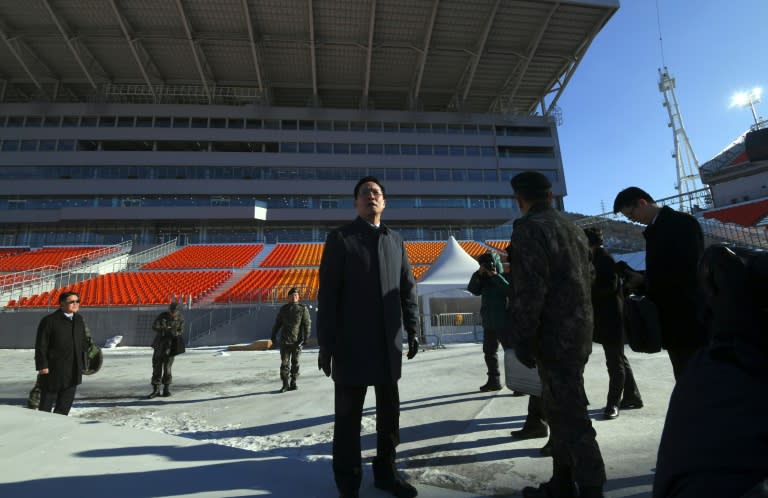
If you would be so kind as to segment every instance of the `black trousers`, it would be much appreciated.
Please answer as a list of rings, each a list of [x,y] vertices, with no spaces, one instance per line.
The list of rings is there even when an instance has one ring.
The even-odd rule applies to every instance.
[[[154,349],[152,360],[152,365],[153,369],[151,383],[154,386],[159,386],[160,384],[169,385],[172,383],[172,367],[175,357],[170,355],[168,351],[165,347],[159,347]]]
[[[641,402],[642,399],[635,381],[631,367],[624,353],[624,345],[619,343],[603,344],[603,346],[609,378],[609,385],[607,397],[607,406],[619,406],[621,399],[629,401]]]
[[[668,355],[672,364],[674,377],[676,381],[678,380],[685,370],[690,360],[700,348],[700,346],[676,346],[667,348]]]
[[[359,485],[362,465],[360,437],[362,413],[367,386],[335,384],[335,417],[333,443],[333,468],[337,484],[353,480]],[[396,383],[375,385],[376,407],[377,457],[382,462],[395,462],[395,449],[399,442],[399,391]]]
[[[484,328],[483,345],[482,347],[484,355],[485,362],[487,366],[487,375],[490,377],[500,377],[498,354],[499,338],[496,330],[488,329]]]
[[[542,382],[542,399],[546,419],[549,424],[553,461],[553,480],[562,482],[574,480],[581,486],[597,486],[602,487],[606,480],[605,468],[594,430],[587,412],[583,378],[584,364],[574,364],[543,365],[539,362],[539,372]]]
[[[41,395],[39,409],[40,411],[51,412],[52,408],[54,413],[60,414],[66,416],[70,412],[76,392],[77,385],[74,385],[58,391],[50,391],[42,390]]]
[[[543,404],[541,396],[529,395],[526,420],[524,421],[523,429],[530,430],[547,429],[547,423],[545,417]]]

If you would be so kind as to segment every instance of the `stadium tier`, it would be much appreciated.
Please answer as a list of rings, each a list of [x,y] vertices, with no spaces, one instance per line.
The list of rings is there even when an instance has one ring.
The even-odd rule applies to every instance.
[[[485,240],[485,244],[503,253],[506,253],[506,249],[510,243],[509,239],[505,240]]]
[[[488,251],[488,247],[474,241],[459,241],[459,245],[471,256],[476,257]]]
[[[88,257],[89,254],[100,252],[108,248],[89,246],[87,247],[45,247],[40,249],[22,252],[0,259],[0,272],[15,272],[33,269],[47,266],[60,267],[63,262],[84,262],[84,258]]]
[[[324,244],[286,244],[282,243],[276,245],[266,258],[258,265],[263,268],[278,267],[313,266],[319,266],[322,255]]]
[[[406,242],[405,245],[409,260],[412,265],[421,264],[432,264],[446,246],[446,242]]]
[[[144,265],[142,269],[170,269],[237,268],[243,267],[253,260],[263,248],[263,244],[253,245],[194,245],[186,246],[162,258]]]
[[[303,268],[301,269],[285,269],[255,270],[250,271],[228,290],[217,297],[213,300],[218,303],[244,303],[268,301],[285,300],[289,289],[295,287],[302,290],[302,300],[315,300],[317,295],[318,279],[318,268]]]

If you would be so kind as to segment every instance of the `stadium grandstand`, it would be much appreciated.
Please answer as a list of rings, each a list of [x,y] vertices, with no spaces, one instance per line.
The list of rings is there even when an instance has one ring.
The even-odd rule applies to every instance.
[[[310,301],[316,293],[317,268],[327,229],[353,219],[352,186],[363,175],[377,175],[387,188],[386,223],[404,235],[417,277],[424,273],[452,234],[472,256],[494,247],[485,242],[508,240],[517,210],[510,197],[509,179],[522,170],[535,169],[550,177],[559,209],[567,192],[557,133],[559,99],[595,37],[618,8],[618,0],[437,0],[418,2],[399,0],[107,0],[31,0],[0,4],[0,262],[80,246],[103,252],[64,267],[53,258],[0,270],[14,290],[0,289],[2,305],[18,311],[50,306],[58,291],[80,286],[86,306],[148,306],[177,299],[200,310],[226,303],[281,300],[286,285],[301,285]],[[214,329],[221,320],[208,311],[189,320],[190,328]]]

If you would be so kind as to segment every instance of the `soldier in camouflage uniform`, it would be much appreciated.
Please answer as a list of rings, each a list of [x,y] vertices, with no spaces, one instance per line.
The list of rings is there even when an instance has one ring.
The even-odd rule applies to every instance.
[[[281,392],[297,389],[296,381],[299,376],[299,361],[302,348],[310,335],[311,321],[307,306],[298,302],[300,298],[297,288],[290,288],[288,295],[288,304],[283,305],[280,309],[273,327],[271,340],[275,343],[280,332],[280,354],[281,358],[280,375],[282,382]]]
[[[591,498],[604,496],[602,489],[606,479],[604,464],[586,408],[587,403],[583,380],[584,367],[591,352],[593,321],[591,290],[593,271],[586,237],[582,231],[552,207],[552,194],[550,181],[541,173],[529,171],[518,174],[510,181],[523,216],[515,221],[511,241],[515,248],[510,261],[510,312],[516,340],[506,339],[505,347],[513,347],[519,360],[531,369],[537,365],[542,382],[542,400],[545,414],[550,426],[553,463],[553,475],[551,480],[537,488],[527,487],[523,489],[523,497],[572,497]]]
[[[151,381],[153,390],[147,398],[151,399],[161,395],[159,387],[161,382],[164,386],[162,397],[172,396],[169,387],[172,382],[172,367],[174,360],[174,340],[181,340],[184,326],[184,319],[176,302],[169,304],[169,310],[161,313],[155,320],[152,327],[156,334],[152,346],[154,350],[152,361],[153,370]]]

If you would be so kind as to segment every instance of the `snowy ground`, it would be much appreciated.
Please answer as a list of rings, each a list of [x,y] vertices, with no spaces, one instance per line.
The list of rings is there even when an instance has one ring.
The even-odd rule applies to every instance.
[[[333,411],[333,384],[316,367],[317,349],[304,351],[298,391],[279,394],[278,351],[226,351],[222,348],[192,348],[174,364],[173,397],[150,399],[151,348],[119,348],[105,351],[104,367],[81,385],[69,418],[22,409],[35,377],[32,350],[0,350],[0,431],[0,496],[85,496],[82,490],[102,486],[114,497],[187,496],[191,497],[300,496],[336,497],[330,464]],[[537,454],[544,439],[513,442],[508,432],[520,428],[525,417],[527,397],[513,397],[507,389],[494,393],[480,393],[477,388],[486,380],[481,344],[449,344],[446,349],[421,351],[413,361],[405,360],[401,391],[401,443],[398,456],[399,467],[414,481],[423,497],[515,496],[522,487],[550,478],[552,461]],[[591,413],[608,474],[607,497],[650,497],[656,453],[673,379],[667,354],[647,355],[627,352],[647,407],[622,413],[615,421],[600,420],[608,382],[602,349],[596,345],[585,375]],[[374,394],[370,389],[361,433],[366,462],[375,452]],[[368,464],[361,496],[387,496],[373,488]]]

